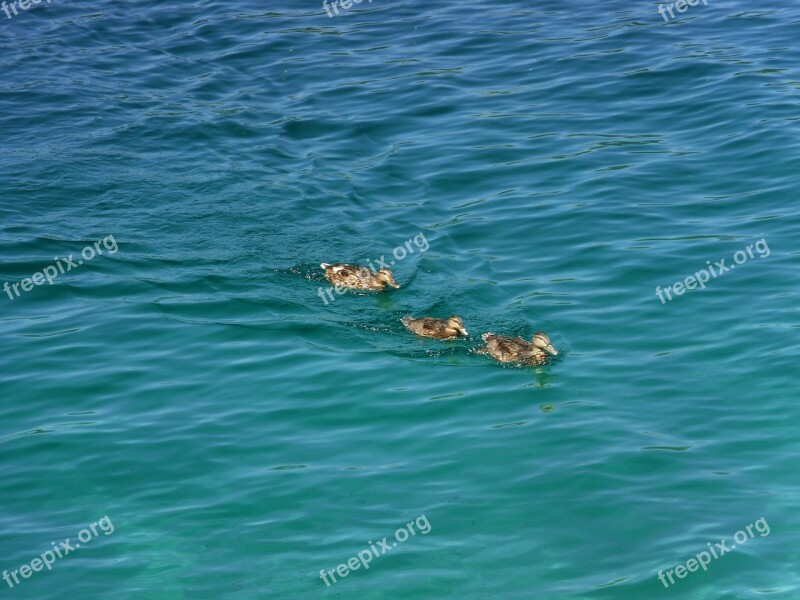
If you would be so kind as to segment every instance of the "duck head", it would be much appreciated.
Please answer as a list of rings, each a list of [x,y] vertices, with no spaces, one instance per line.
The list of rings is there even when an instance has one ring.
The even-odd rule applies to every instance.
[[[452,316],[447,321],[447,328],[456,331],[464,336],[468,336],[468,332],[465,328],[463,322],[461,318],[456,316]]]
[[[400,286],[394,279],[392,272],[389,269],[383,268],[376,272],[375,279],[379,282],[385,285],[389,285],[395,288],[400,288]]]
[[[538,332],[533,335],[532,342],[533,346],[544,351],[554,356],[559,354],[551,344],[550,338],[544,332]]]

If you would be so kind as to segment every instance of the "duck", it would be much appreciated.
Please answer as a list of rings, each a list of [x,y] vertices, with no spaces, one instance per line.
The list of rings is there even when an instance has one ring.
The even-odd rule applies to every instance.
[[[545,332],[538,332],[534,334],[531,343],[519,337],[509,337],[486,332],[481,336],[488,346],[477,351],[480,354],[488,354],[500,362],[515,362],[530,365],[539,365],[546,364],[551,356],[559,355],[551,343],[550,339]]]
[[[456,338],[460,335],[467,336],[468,334],[460,317],[454,316],[447,319],[440,319],[429,317],[413,318],[415,317],[407,316],[400,320],[408,329],[419,336],[440,339],[452,339]]]
[[[332,284],[346,288],[369,290],[385,290],[387,285],[400,289],[390,269],[383,268],[377,271],[373,271],[366,267],[341,263],[335,264],[321,263],[320,265],[325,271],[325,276]]]

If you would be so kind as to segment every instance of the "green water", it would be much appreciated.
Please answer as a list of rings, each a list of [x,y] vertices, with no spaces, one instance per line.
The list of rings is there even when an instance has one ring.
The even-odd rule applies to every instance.
[[[68,3],[56,1],[7,18],[0,11],[0,168],[0,283],[17,284],[72,255],[76,266],[41,284],[0,293],[0,473],[0,570],[14,571],[106,516],[115,527],[12,587],[0,580],[0,598],[160,600],[280,598],[578,600],[793,600],[799,597],[798,364],[798,91],[797,8],[783,3],[708,2],[665,25],[654,3],[406,3],[380,0],[353,6],[330,19],[316,2],[264,7],[256,3]],[[400,289],[380,294],[344,294],[324,303],[321,262],[373,262],[389,259]],[[561,354],[551,365],[525,369],[502,366],[474,352],[486,331],[527,337],[545,330]],[[771,528],[666,588],[657,577],[763,517]],[[471,337],[447,342],[414,338],[398,320],[407,315],[462,316]],[[662,304],[656,293],[722,259],[736,268]],[[386,536],[391,549],[327,587],[319,572],[333,570]],[[391,546],[408,522],[417,533]],[[84,247],[104,250],[78,266]]]

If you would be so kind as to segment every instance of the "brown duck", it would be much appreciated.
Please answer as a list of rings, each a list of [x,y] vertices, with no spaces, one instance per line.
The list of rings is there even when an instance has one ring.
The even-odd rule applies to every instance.
[[[559,354],[551,344],[549,337],[544,332],[536,332],[530,343],[521,338],[515,338],[488,333],[483,334],[482,339],[487,343],[486,347],[476,351],[481,354],[488,354],[500,362],[514,362],[529,365],[538,365],[547,364],[550,355],[554,356]]]
[[[376,290],[384,290],[388,284],[396,289],[400,287],[393,278],[392,272],[388,269],[381,269],[377,271],[373,271],[366,267],[340,263],[336,264],[321,263],[321,267],[325,270],[325,274],[328,280],[334,285],[353,289]]]
[[[451,339],[456,338],[460,335],[468,336],[468,332],[464,327],[461,317],[454,316],[447,319],[439,319],[428,317],[415,318],[408,316],[401,319],[401,322],[410,330],[414,333],[422,337],[427,337],[439,339]]]

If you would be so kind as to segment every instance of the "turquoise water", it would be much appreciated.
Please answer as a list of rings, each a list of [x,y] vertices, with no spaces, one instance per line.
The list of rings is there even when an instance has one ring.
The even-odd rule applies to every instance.
[[[2,398],[0,405],[0,570],[14,571],[106,516],[115,527],[12,587],[0,579],[0,596],[21,599],[339,598],[640,600],[653,598],[794,600],[800,596],[798,345],[800,106],[799,8],[788,3],[709,0],[666,25],[655,2],[363,2],[328,18],[320,3],[52,1],[0,20],[0,199],[0,283],[18,284],[19,296],[0,291]],[[390,260],[401,289],[381,294],[344,294],[325,304],[320,262],[373,260]],[[472,352],[484,331],[528,336],[546,330],[561,354],[551,366],[506,368]],[[657,577],[763,517],[770,529],[665,588]],[[415,339],[398,321],[406,315],[462,316],[471,338],[452,342]],[[319,572],[332,569],[411,522],[416,534],[327,587]],[[680,296],[673,286],[722,259],[733,269]],[[428,246],[395,261],[392,252],[420,234]],[[53,284],[19,283],[60,263]],[[670,285],[672,301],[656,296]]]

